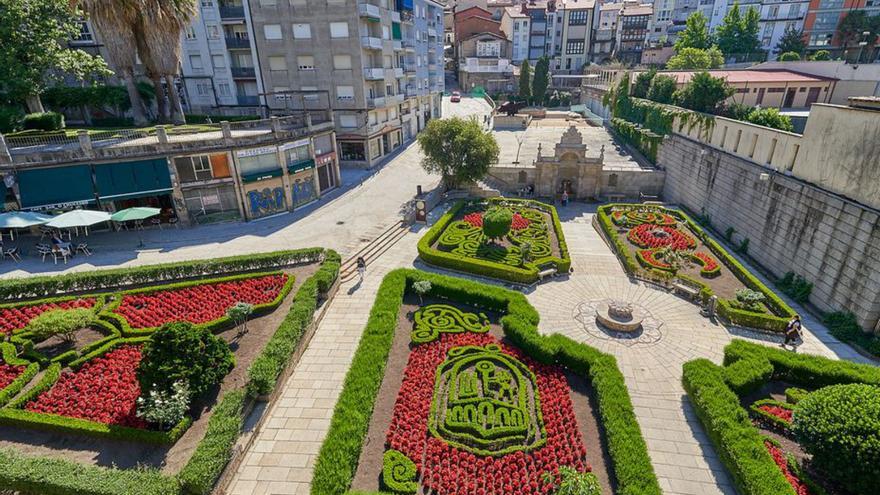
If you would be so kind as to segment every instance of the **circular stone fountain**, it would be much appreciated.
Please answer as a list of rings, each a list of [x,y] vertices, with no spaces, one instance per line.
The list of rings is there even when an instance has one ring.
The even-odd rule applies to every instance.
[[[648,316],[645,311],[626,302],[613,300],[599,302],[596,306],[596,321],[611,330],[622,332],[635,332],[641,329],[643,320]]]

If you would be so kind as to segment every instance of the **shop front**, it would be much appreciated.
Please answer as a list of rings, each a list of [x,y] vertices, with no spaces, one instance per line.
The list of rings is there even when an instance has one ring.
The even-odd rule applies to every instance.
[[[195,223],[202,224],[220,221],[236,220],[241,219],[241,208],[237,198],[235,185],[231,170],[229,155],[224,153],[205,154],[177,157],[173,160],[179,181],[183,201],[190,216]]]
[[[155,159],[116,163],[98,164],[94,165],[95,189],[101,209],[112,212],[134,207],[152,207],[162,209],[161,220],[167,221],[176,215],[172,197],[172,183],[167,161],[164,157]]]
[[[284,172],[278,160],[278,148],[273,146],[236,151],[236,158],[242,186],[245,212],[249,219],[263,218],[288,211],[287,198],[283,178]]]
[[[96,204],[96,199],[91,166],[86,164],[63,167],[48,168],[25,170],[19,171],[15,179],[18,184],[18,192],[20,207],[24,210],[44,211],[57,210],[69,210]]]
[[[282,145],[280,149],[285,160],[290,182],[292,203],[295,209],[318,199],[316,184],[316,163],[312,156],[310,139],[304,139]]]
[[[336,187],[339,185],[338,164],[336,157],[336,153],[331,151],[316,158],[319,189],[322,194],[327,191]]]

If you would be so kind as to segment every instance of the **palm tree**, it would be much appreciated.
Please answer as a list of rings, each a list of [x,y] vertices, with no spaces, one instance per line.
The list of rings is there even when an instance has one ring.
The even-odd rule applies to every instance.
[[[148,123],[144,109],[143,102],[136,86],[135,71],[136,56],[138,51],[135,34],[132,28],[139,14],[140,0],[71,0],[71,4],[80,6],[89,16],[96,29],[102,33],[110,41],[104,44],[110,64],[125,84],[130,100],[135,125],[144,125]]]

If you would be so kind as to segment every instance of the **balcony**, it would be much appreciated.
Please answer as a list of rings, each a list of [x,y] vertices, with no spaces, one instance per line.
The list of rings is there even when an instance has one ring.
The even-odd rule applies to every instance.
[[[470,73],[500,73],[513,72],[513,66],[508,59],[498,59],[490,60],[475,58],[467,58],[466,63],[461,66],[461,70]]]
[[[222,5],[222,3],[219,7],[220,15],[221,19],[228,20],[236,20],[245,18],[245,13],[243,5],[234,6],[236,5]]]
[[[385,77],[385,68],[364,68],[364,75],[365,79],[370,80],[383,80]]]
[[[383,46],[382,39],[375,37],[368,37],[364,36],[366,37],[361,37],[362,45],[365,49],[369,49],[382,50]]]
[[[392,49],[396,51],[403,50],[402,40],[392,40]]]
[[[404,69],[400,67],[392,69],[392,77],[397,78],[405,77],[404,76]]]
[[[358,4],[358,10],[360,17],[369,19],[377,21],[381,21],[381,11],[379,7],[371,4]]]
[[[415,50],[416,42],[414,39],[404,39],[401,41],[403,48],[407,51],[413,51]]]
[[[419,95],[419,90],[414,86],[407,86],[405,89],[404,93],[406,97],[415,97]]]
[[[429,37],[433,37],[436,38],[437,34],[437,32],[435,28],[429,27],[427,29],[428,35]]]
[[[415,63],[406,63],[403,68],[403,71],[408,75],[415,75],[416,73],[416,67]]]
[[[386,106],[386,97],[382,96],[381,97],[367,98],[367,106],[370,108],[381,108]]]
[[[432,62],[428,64],[428,70],[432,72],[436,71],[438,67],[437,64]]]
[[[231,67],[231,71],[233,78],[255,78],[256,76],[255,71],[255,67]]]
[[[391,21],[394,22],[400,23],[401,21],[401,16],[400,12],[396,11],[391,11]]]
[[[389,95],[385,97],[385,105],[388,106],[393,105],[397,105],[403,103],[404,99],[404,94],[396,94],[394,95]]]
[[[250,49],[250,40],[246,38],[227,36],[225,39],[227,49]]]
[[[259,95],[249,95],[237,94],[237,100],[239,105],[259,105]]]

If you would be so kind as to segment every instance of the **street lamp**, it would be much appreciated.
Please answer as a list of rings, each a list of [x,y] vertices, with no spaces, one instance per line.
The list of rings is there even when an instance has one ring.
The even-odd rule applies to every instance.
[[[860,47],[856,63],[859,64],[861,59],[862,52],[864,48],[864,47],[868,45],[868,38],[871,34],[871,32],[869,31],[864,31],[862,34],[863,40],[858,43],[859,47]]]

